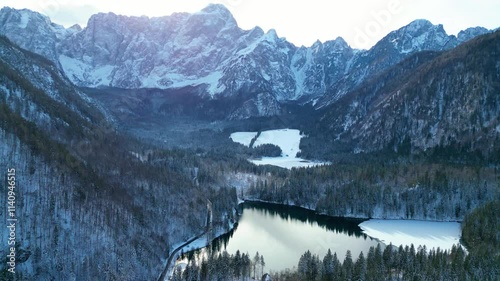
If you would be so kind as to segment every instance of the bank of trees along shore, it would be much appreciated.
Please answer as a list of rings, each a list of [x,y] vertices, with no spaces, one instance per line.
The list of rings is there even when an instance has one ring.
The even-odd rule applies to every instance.
[[[396,247],[391,245],[383,248],[380,244],[376,247],[371,247],[366,254],[361,252],[358,257],[353,257],[349,250],[343,258],[329,251],[322,259],[308,251],[302,255],[296,268],[270,274],[273,281],[334,281],[347,280],[351,281],[360,280],[372,281],[389,280],[406,280],[410,281],[421,280],[493,280],[498,280],[498,266],[490,262],[480,264],[476,262],[479,257],[468,255],[461,246],[454,246],[449,252],[438,249],[429,250],[424,247],[404,246]],[[265,263],[261,264],[262,256],[258,260],[252,259],[246,254],[242,254],[238,252],[234,255],[229,255],[226,251],[216,255],[212,255],[198,263],[193,260],[189,262],[184,270],[177,268],[173,276],[173,281],[224,280],[249,280],[255,276],[258,281],[263,274]],[[484,262],[491,256],[482,257],[480,262]]]
[[[361,252],[358,257],[353,257],[349,250],[344,257],[338,257],[336,253],[328,252],[323,259],[309,252],[304,253],[301,257],[296,271],[286,271],[273,274],[273,280],[306,280],[311,281],[344,280],[371,280],[375,281],[386,280],[466,280],[464,271],[466,252],[460,247],[455,247],[449,252],[437,249],[428,251],[425,247],[416,248],[412,245],[404,247],[394,247],[390,245],[383,248],[380,244],[376,247],[371,247],[367,253]]]
[[[462,220],[467,213],[490,200],[499,198],[498,185],[499,169],[494,167],[468,166],[442,164],[401,162],[392,163],[388,162],[382,163],[367,162],[369,163],[345,164],[341,163],[314,169],[294,169],[285,177],[278,176],[257,183],[250,187],[246,194],[247,198],[294,205],[303,206],[331,216],[350,216],[363,217],[421,219],[444,220]]]
[[[187,265],[182,271],[181,267],[177,267],[174,271],[172,278],[173,281],[183,281],[187,280],[191,281],[206,280],[260,280],[260,276],[264,276],[266,263],[264,257],[257,252],[252,258],[248,253],[242,253],[239,251],[232,255],[225,251],[221,252],[212,252],[202,259],[189,256]]]

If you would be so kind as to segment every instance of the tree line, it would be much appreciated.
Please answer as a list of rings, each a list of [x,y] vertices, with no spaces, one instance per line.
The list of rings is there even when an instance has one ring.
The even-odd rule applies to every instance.
[[[187,264],[184,269],[180,266],[176,267],[172,276],[172,281],[222,280],[247,280],[251,278],[255,280],[260,280],[259,276],[263,276],[265,272],[265,258],[257,252],[252,258],[248,253],[241,253],[238,249],[235,254],[230,254],[226,251],[218,252],[210,252],[208,253],[200,259],[200,257],[196,257],[191,253],[187,258]]]
[[[305,207],[327,215],[344,217],[424,219],[441,220],[461,220],[475,208],[491,200],[500,198],[498,190],[498,177],[500,170],[496,167],[438,164],[415,162],[382,162],[352,163],[339,163],[313,169],[294,169],[286,175],[274,174],[270,177],[255,183],[244,194],[245,198]]]

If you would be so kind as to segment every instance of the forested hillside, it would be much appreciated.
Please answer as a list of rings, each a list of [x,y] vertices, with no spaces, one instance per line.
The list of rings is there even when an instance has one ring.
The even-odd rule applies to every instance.
[[[153,279],[163,270],[164,262],[173,246],[193,236],[205,227],[208,199],[213,202],[214,229],[227,229],[236,203],[236,192],[231,192],[212,177],[199,178],[193,182],[193,173],[203,174],[208,163],[188,152],[176,151],[161,151],[120,135],[112,129],[112,123],[93,101],[77,90],[63,77],[49,61],[14,46],[6,38],[0,38],[0,119],[2,146],[0,167],[4,172],[11,168],[16,170],[18,233],[17,250],[24,255],[17,263],[16,280],[136,280]],[[1,196],[0,205],[6,206],[6,196]],[[2,220],[6,220],[5,209],[1,208]],[[2,228],[2,237],[7,237],[7,228]],[[2,256],[8,250],[2,247]]]
[[[445,52],[422,52],[414,55],[365,82],[334,104],[325,109],[321,120],[305,130],[312,137],[301,145],[305,154],[310,153],[315,156],[329,159],[334,152],[368,152],[384,150],[394,151],[405,155],[422,153],[429,157],[433,157],[433,152],[448,154],[450,159],[464,161],[468,155],[492,162],[498,162],[500,150],[498,112],[500,112],[500,31],[490,34],[480,36],[453,49]]]
[[[368,218],[391,218],[445,220],[462,220],[466,214],[487,201],[500,196],[498,185],[499,169],[479,166],[455,165],[393,159],[393,164],[379,156],[380,161],[356,159],[353,163],[339,163],[314,169],[295,169],[286,177],[278,176],[258,183],[250,187],[245,195],[248,198],[306,207],[331,216],[350,216]],[[367,155],[368,159],[373,159],[374,155]]]

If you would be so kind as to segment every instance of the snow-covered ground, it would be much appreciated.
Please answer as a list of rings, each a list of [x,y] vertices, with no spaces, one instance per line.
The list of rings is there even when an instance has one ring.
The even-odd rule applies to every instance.
[[[377,239],[387,245],[390,243],[395,246],[404,246],[413,244],[417,248],[424,245],[429,249],[435,248],[446,249],[450,249],[459,242],[461,230],[460,223],[456,222],[413,221],[411,220],[381,220],[373,219],[362,223],[359,225],[363,232],[369,236]]]
[[[300,134],[300,131],[295,129],[281,129],[279,130],[262,131],[258,139],[254,142],[254,147],[264,144],[272,144],[280,147],[282,151],[282,157],[295,157],[300,150],[299,147],[301,138],[304,136]]]
[[[306,167],[310,167],[324,165],[329,164],[324,162],[319,162],[309,161],[301,158],[293,157],[287,157],[283,156],[281,157],[264,157],[258,160],[253,159],[249,160],[251,162],[257,165],[271,165],[280,167],[288,169],[295,168]]]
[[[290,169],[296,167],[308,167],[329,164],[324,162],[315,162],[296,157],[297,153],[300,152],[300,141],[303,135],[301,135],[299,130],[293,129],[280,129],[276,130],[262,131],[260,135],[256,140],[254,144],[254,147],[264,144],[273,144],[280,147],[282,151],[281,157],[264,157],[260,159],[254,159],[248,160],[257,165],[272,165]],[[257,132],[238,132],[231,134],[230,138],[235,142],[240,143],[246,146],[249,146],[251,141],[257,134]]]
[[[231,138],[233,142],[239,143],[248,147],[249,146],[250,146],[251,141],[257,134],[257,132],[237,132],[231,134],[230,137]]]

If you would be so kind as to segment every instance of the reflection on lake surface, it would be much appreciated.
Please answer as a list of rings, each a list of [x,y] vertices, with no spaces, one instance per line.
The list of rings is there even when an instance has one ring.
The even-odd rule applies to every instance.
[[[235,254],[238,249],[243,253],[248,252],[252,258],[257,251],[264,256],[266,264],[266,272],[275,271],[296,267],[300,257],[305,251],[310,250],[313,254],[317,254],[322,260],[328,249],[337,253],[339,260],[343,260],[347,250],[351,250],[354,261],[362,250],[366,254],[371,246],[376,246],[378,242],[363,234],[358,225],[361,221],[354,219],[334,218],[315,214],[314,212],[298,208],[260,203],[244,203],[241,208],[242,213],[237,228],[230,233],[216,239],[211,245],[213,250],[226,250],[231,254]]]

